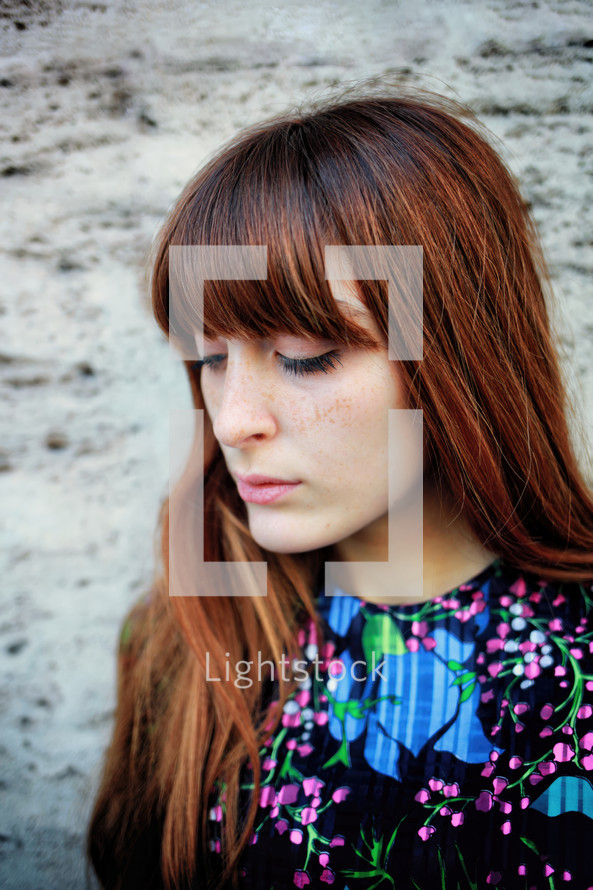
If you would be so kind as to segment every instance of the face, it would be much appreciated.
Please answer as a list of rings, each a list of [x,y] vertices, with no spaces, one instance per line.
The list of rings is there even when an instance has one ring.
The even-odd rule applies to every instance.
[[[257,543],[271,552],[300,553],[339,543],[347,549],[349,542],[386,540],[388,500],[388,409],[404,408],[403,391],[396,373],[397,364],[387,359],[387,347],[373,319],[348,282],[335,282],[332,287],[335,299],[383,344],[372,350],[282,334],[271,340],[206,340],[200,380],[204,402],[229,471],[246,505],[250,532]],[[394,496],[403,498],[411,481],[403,477]]]

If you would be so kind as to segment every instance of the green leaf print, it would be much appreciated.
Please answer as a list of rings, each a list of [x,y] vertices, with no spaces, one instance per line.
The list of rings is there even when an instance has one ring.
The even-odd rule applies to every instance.
[[[372,615],[367,618],[362,633],[362,645],[367,665],[372,664],[372,653],[375,652],[376,657],[380,659],[382,655],[393,655],[397,656],[409,654],[403,635],[397,626],[386,613],[385,615]]]

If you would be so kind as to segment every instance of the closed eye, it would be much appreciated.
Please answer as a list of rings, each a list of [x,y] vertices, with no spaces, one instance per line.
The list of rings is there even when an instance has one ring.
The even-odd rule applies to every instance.
[[[341,353],[333,350],[318,356],[303,358],[293,358],[277,353],[277,357],[285,373],[297,376],[303,376],[307,374],[325,373],[336,368],[336,362],[341,365],[340,357]],[[216,370],[226,358],[226,354],[213,354],[198,360],[190,366],[192,370],[198,371],[205,367]]]

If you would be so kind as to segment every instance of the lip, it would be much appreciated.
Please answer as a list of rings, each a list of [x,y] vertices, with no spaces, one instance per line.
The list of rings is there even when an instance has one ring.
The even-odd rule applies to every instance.
[[[252,474],[245,476],[237,475],[237,486],[240,497],[246,502],[265,505],[274,502],[299,486],[302,482],[279,479],[275,477],[265,476],[258,474]]]

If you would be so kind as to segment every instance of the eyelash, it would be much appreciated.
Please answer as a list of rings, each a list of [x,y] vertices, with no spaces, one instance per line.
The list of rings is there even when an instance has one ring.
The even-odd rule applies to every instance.
[[[280,360],[284,370],[289,374],[300,376],[321,372],[325,373],[336,368],[335,362],[341,365],[340,356],[342,355],[336,351],[330,351],[321,355],[303,359],[292,358],[278,354]],[[208,356],[191,364],[191,370],[199,370],[203,367],[209,367],[214,369],[227,357],[223,354]]]

